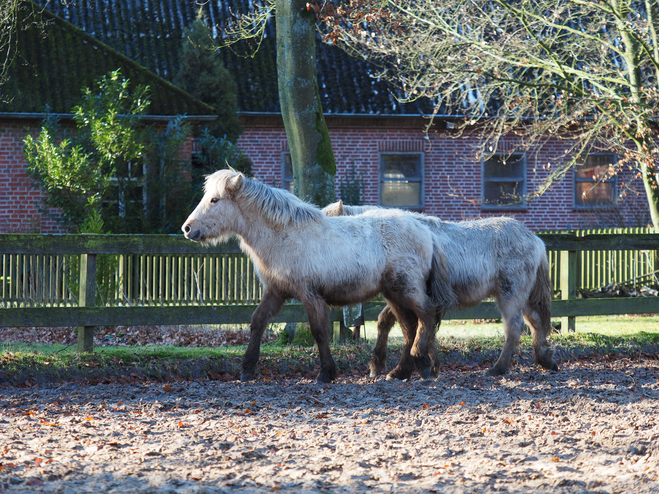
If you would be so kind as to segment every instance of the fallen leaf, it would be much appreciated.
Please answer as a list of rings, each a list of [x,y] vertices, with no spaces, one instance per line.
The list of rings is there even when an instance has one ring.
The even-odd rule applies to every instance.
[[[171,386],[168,384],[163,387],[163,389],[166,393],[167,392],[171,391]]]

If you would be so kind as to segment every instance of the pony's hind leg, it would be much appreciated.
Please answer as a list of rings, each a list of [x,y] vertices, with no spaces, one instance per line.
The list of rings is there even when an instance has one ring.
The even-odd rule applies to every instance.
[[[396,321],[396,317],[389,305],[387,305],[378,316],[377,327],[378,336],[369,365],[370,369],[370,377],[375,377],[386,369],[386,358],[388,337],[390,332]]]
[[[530,326],[532,334],[532,343],[534,355],[534,362],[546,369],[557,371],[559,367],[553,357],[553,350],[550,346],[548,339],[551,333],[550,292],[551,288],[548,272],[546,266],[542,265],[538,268],[535,282],[527,303],[523,310],[524,316],[528,325]]]
[[[556,362],[553,358],[553,350],[548,342],[548,338],[551,332],[551,323],[548,317],[545,319],[527,305],[524,310],[524,318],[531,329],[533,353],[534,357],[534,362],[546,369],[554,371],[558,371],[558,366]]]
[[[322,299],[311,297],[309,299],[301,300],[307,312],[309,319],[310,329],[318,347],[320,362],[320,371],[316,379],[320,383],[328,383],[332,381],[336,378],[338,373],[336,364],[331,355],[329,344],[329,317],[327,305]]]
[[[431,369],[430,377],[437,377],[439,374],[440,365],[439,362],[439,350],[437,344],[436,333],[439,328],[441,322],[441,318],[438,318],[433,332],[430,336],[430,339],[428,343],[428,348],[430,357],[432,362]]]
[[[420,311],[418,314],[418,327],[412,348],[410,353],[416,368],[420,375],[424,379],[430,377],[433,371],[432,367],[433,363],[431,356],[432,351],[436,352],[435,334],[436,318],[434,311],[430,310],[428,311]]]
[[[261,338],[266,327],[272,319],[281,309],[285,302],[285,300],[279,293],[266,289],[264,293],[261,301],[252,316],[250,327],[250,338],[248,346],[244,356],[240,381],[248,381],[252,379],[254,375],[257,361],[259,360]]]
[[[405,380],[410,378],[414,369],[414,362],[410,355],[411,349],[415,339],[418,323],[418,319],[414,312],[392,304],[391,302],[387,301],[390,308],[398,321],[402,331],[404,340],[401,355],[401,359],[395,368],[387,374],[387,380],[394,379]]]
[[[502,308],[502,317],[505,335],[505,340],[503,348],[499,358],[493,367],[488,370],[487,374],[491,376],[497,376],[505,374],[508,370],[514,353],[517,350],[523,325],[522,311],[517,309],[515,310],[507,311]]]

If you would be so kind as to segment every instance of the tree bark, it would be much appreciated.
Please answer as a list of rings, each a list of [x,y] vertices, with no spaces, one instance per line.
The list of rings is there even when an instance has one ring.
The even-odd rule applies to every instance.
[[[294,192],[302,199],[322,207],[335,200],[334,178],[336,171],[335,161],[327,126],[323,115],[317,81],[315,42],[315,15],[306,8],[306,0],[276,0],[277,42],[277,69],[280,104],[286,133],[290,148],[294,180]]]

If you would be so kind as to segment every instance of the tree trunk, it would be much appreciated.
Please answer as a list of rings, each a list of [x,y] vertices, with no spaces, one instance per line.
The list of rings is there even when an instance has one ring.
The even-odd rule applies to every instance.
[[[306,8],[307,0],[276,0],[277,42],[277,69],[280,104],[286,133],[290,148],[294,180],[294,192],[302,199],[322,207],[335,200],[334,178],[336,171],[335,161],[327,126],[323,115],[317,81],[315,42],[315,15]]]

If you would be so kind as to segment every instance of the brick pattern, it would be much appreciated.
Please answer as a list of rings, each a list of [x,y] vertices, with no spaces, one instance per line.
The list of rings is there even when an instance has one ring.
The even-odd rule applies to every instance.
[[[64,233],[68,231],[57,220],[59,214],[57,210],[52,208],[45,209],[42,202],[42,192],[33,186],[33,182],[26,172],[27,164],[23,156],[24,139],[29,131],[36,136],[41,128],[41,121],[27,122],[23,120],[0,122],[0,233]],[[180,151],[179,158],[183,163],[190,163],[193,149],[193,142],[191,138],[185,141]],[[189,167],[181,174],[185,179],[190,180]],[[167,124],[160,124],[163,131]]]
[[[334,125],[328,119],[328,125],[337,163],[337,198],[339,178],[354,165],[358,175],[362,173],[365,181],[365,204],[378,205],[378,153],[389,151],[424,152],[424,188],[425,206],[424,213],[455,221],[502,215],[515,217],[533,230],[544,230],[613,227],[646,226],[650,223],[646,197],[640,179],[632,180],[631,171],[618,178],[618,184],[630,182],[637,192],[629,191],[615,211],[590,211],[578,210],[573,207],[573,175],[570,171],[563,180],[554,184],[551,189],[538,199],[530,202],[525,211],[485,211],[481,209],[482,165],[472,157],[475,141],[471,137],[455,138],[441,132],[425,136],[422,121],[415,127],[408,125],[398,129],[375,125],[360,128],[355,125]],[[282,126],[274,125],[246,126],[238,144],[252,160],[255,177],[270,185],[281,184],[281,153],[287,149],[285,132]],[[529,192],[543,182],[552,171],[542,167],[559,156],[566,145],[557,140],[548,142],[536,155],[527,155],[527,188]],[[500,151],[509,151],[515,143],[508,141],[500,145]]]
[[[57,210],[43,210],[41,191],[32,186],[32,181],[26,172],[26,162],[23,157],[23,141],[28,131],[36,134],[39,129],[38,125],[27,123],[23,121],[8,121],[0,124],[0,233],[64,233],[65,231],[57,221]]]
[[[427,139],[423,131],[423,120],[417,125],[378,125],[377,121],[369,125],[360,126],[351,120],[349,124],[335,124],[329,119],[328,124],[337,163],[337,198],[338,194],[338,178],[354,165],[357,173],[363,175],[365,183],[365,204],[378,205],[378,153],[389,151],[424,152],[424,181],[425,213],[449,220],[465,220],[504,214],[517,218],[533,230],[542,230],[610,227],[645,226],[650,223],[645,194],[640,179],[633,180],[629,172],[617,180],[619,184],[629,182],[637,192],[629,191],[617,211],[578,211],[572,205],[573,181],[571,172],[540,198],[530,203],[525,211],[481,211],[481,164],[470,156],[474,143],[472,137],[454,138],[442,133],[431,134]],[[22,153],[24,137],[27,131],[38,132],[38,123],[27,123],[23,120],[0,122],[0,232],[27,232],[60,233],[65,230],[56,222],[57,211],[43,211],[40,191],[34,188],[25,171],[26,164]],[[252,159],[254,176],[268,185],[282,186],[282,153],[289,150],[283,125],[278,122],[268,125],[245,125],[245,130],[237,144]],[[560,154],[564,145],[557,141],[551,141],[534,156],[527,157],[527,181],[529,191],[540,183],[551,173],[542,166]],[[192,149],[192,143],[187,143],[181,155],[189,158]],[[509,143],[503,143],[502,148],[509,149]]]

